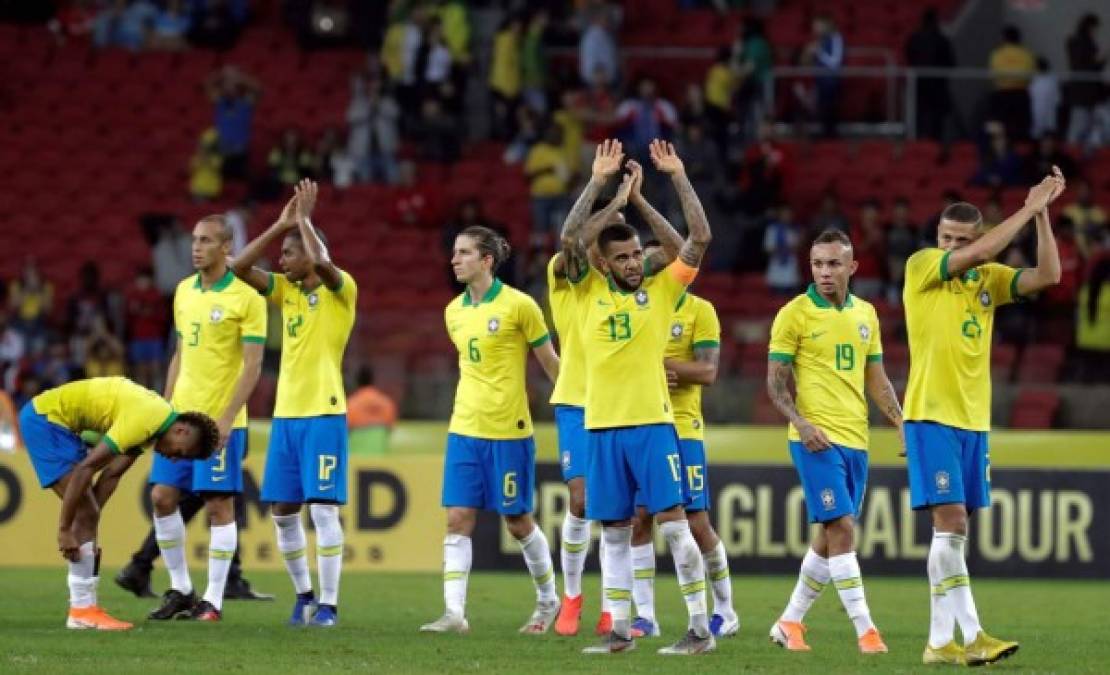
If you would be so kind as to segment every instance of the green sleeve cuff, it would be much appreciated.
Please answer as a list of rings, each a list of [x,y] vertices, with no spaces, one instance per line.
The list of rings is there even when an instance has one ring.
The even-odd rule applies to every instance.
[[[329,288],[332,292],[337,293],[342,289],[345,281],[344,275],[340,271],[340,276],[339,283],[333,288]]]
[[[792,363],[794,359],[794,355],[790,354],[778,352],[769,352],[769,360],[777,361],[787,363]]]
[[[113,454],[120,454],[120,449],[117,443],[109,436],[109,435],[105,434],[101,437],[101,441],[106,445],[107,445]]]
[[[267,288],[261,293],[265,296],[270,296],[274,289],[275,283],[274,278],[274,274],[271,272],[268,277],[268,281]]]
[[[696,349],[703,348],[716,348],[720,347],[720,342],[716,340],[701,340],[693,343],[692,348]]]
[[[529,342],[529,346],[534,349],[550,341],[550,334],[546,333],[544,335],[537,339],[533,341]]]
[[[945,282],[951,279],[948,269],[948,261],[952,251],[946,251],[941,259],[939,270],[940,279]]]
[[[587,276],[589,272],[588,264],[579,266],[579,274],[575,276],[570,275],[569,264],[568,267],[568,272],[566,277],[571,284],[577,284],[583,281]]]
[[[1026,299],[1018,291],[1018,281],[1020,277],[1025,270],[1025,268],[1018,268],[1011,281],[1010,288],[1011,300],[1016,302]]]
[[[867,362],[881,362],[883,357],[881,353],[879,354],[871,354],[867,356]]]
[[[266,339],[264,336],[244,336],[241,341],[244,343],[257,344],[264,344]]]

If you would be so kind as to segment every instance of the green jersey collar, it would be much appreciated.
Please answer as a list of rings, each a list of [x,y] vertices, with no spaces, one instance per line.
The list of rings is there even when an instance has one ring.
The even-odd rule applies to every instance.
[[[464,291],[463,300],[463,306],[477,306],[483,304],[487,304],[493,301],[501,291],[503,287],[502,281],[498,278],[494,277],[493,283],[484,295],[479,303],[473,303],[469,287]]]
[[[638,289],[631,291],[627,291],[617,285],[614,280],[611,274],[606,275],[608,281],[609,289],[620,293],[623,295],[628,295],[637,291]]]
[[[841,312],[845,308],[849,308],[853,307],[853,302],[851,293],[847,294],[845,302],[842,306],[837,306],[827,300],[818,292],[814,283],[811,283],[807,289],[806,294],[817,307],[823,309],[834,308]]]
[[[231,284],[235,277],[230,267],[222,277],[215,282],[210,289],[204,289],[202,284],[200,272],[198,272],[195,279],[194,288],[204,292],[207,290],[214,292],[220,292],[224,290]]]

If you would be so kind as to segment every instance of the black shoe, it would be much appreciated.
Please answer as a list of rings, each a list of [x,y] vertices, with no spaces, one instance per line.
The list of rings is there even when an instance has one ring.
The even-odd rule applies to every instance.
[[[199,621],[210,622],[218,622],[222,620],[222,615],[220,610],[216,608],[206,600],[201,600],[194,608],[189,617],[190,619]]]
[[[122,588],[132,593],[137,597],[142,598],[152,598],[157,597],[150,588],[150,570],[142,568],[133,561],[132,561],[119,572],[115,578],[116,584]]]
[[[188,619],[197,603],[197,597],[192,591],[187,595],[171,588],[163,594],[162,605],[150,613],[148,618],[152,620],[169,620],[179,618]]]
[[[271,594],[257,592],[251,588],[250,583],[243,577],[233,581],[229,580],[225,587],[224,596],[224,600],[244,600],[271,601],[275,600],[275,595]]]

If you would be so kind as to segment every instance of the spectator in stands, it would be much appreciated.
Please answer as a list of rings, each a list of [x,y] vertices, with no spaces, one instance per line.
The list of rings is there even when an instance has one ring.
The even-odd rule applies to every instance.
[[[1110,256],[1103,256],[1093,265],[1084,285],[1079,291],[1076,336],[1076,344],[1079,350],[1082,378],[1085,383],[1104,384],[1110,380]]]
[[[1058,110],[1061,100],[1060,84],[1058,78],[1052,71],[1049,63],[1044,57],[1037,57],[1037,72],[1033,77],[1029,86],[1029,93],[1031,104],[1031,125],[1030,134],[1032,138],[1038,139],[1047,133],[1055,133],[1057,129]]]
[[[557,125],[550,124],[546,128],[540,140],[529,151],[524,163],[523,169],[530,185],[529,189],[531,202],[533,232],[539,235],[545,235],[561,227],[566,208],[567,195],[570,187],[569,180],[571,173],[562,144],[562,131]]]
[[[1030,131],[1031,106],[1028,88],[1030,80],[1035,72],[1035,57],[1022,43],[1021,31],[1015,26],[1007,24],[1002,31],[1003,42],[990,53],[989,67],[994,77],[995,90],[991,96],[989,108],[992,118],[1001,121],[1009,138],[1020,140],[1028,138]]]
[[[704,88],[704,98],[707,105],[706,111],[708,118],[710,135],[718,140],[719,147],[724,148],[728,125],[733,117],[733,102],[741,80],[732,47],[726,46],[718,49],[716,59],[706,73]],[[689,124],[684,116],[683,124]]]
[[[199,139],[197,148],[191,158],[189,167],[190,175],[190,194],[194,200],[199,202],[217,199],[221,195],[223,182],[222,173],[223,157],[220,151],[218,134],[215,129],[209,128],[204,131]]]
[[[766,39],[762,20],[753,16],[749,16],[744,19],[742,27],[734,46],[734,57],[738,56],[740,83],[736,98],[736,115],[743,128],[755,127],[764,114],[764,98],[773,65],[773,52],[770,44]]]
[[[722,256],[730,257],[725,251],[733,248],[740,243],[735,240],[736,228],[731,228],[723,225],[719,207],[725,173],[721,153],[716,143],[705,134],[705,129],[699,124],[690,124],[684,128],[676,142],[677,154],[682,157],[687,176],[700,198],[709,221],[717,224],[714,236],[717,242],[714,259],[730,268],[734,260],[719,261],[715,259]],[[670,216],[672,223],[685,223],[684,213],[673,201]]]
[[[398,181],[397,154],[400,144],[399,122],[401,117],[401,110],[397,101],[384,89],[381,81],[377,79],[371,80],[360,74],[355,74],[351,80],[351,100],[347,110],[348,134],[348,154],[355,165],[355,173],[359,180],[394,184]]]
[[[517,129],[514,136],[507,146],[503,156],[503,161],[507,164],[515,164],[524,162],[530,149],[540,139],[540,118],[529,106],[519,106],[517,112]]]
[[[64,44],[70,39],[80,39],[92,34],[95,28],[97,17],[94,4],[88,1],[63,4],[52,19],[48,21],[47,28],[52,33],[59,44]]]
[[[616,110],[617,125],[625,145],[626,152],[632,157],[644,160],[640,163],[646,165],[648,159],[648,146],[653,139],[670,139],[678,125],[679,117],[672,103],[658,96],[656,84],[651,77],[643,77],[638,80],[635,90],[637,96],[624,100]],[[652,176],[657,172],[649,172]]]
[[[174,218],[160,226],[152,250],[152,266],[155,276],[155,286],[167,301],[171,299],[180,280],[193,273],[191,235],[183,230],[179,220]],[[99,283],[99,271],[96,269],[97,283]]]
[[[442,0],[435,10],[443,28],[444,37],[451,54],[453,62],[456,66],[469,64],[470,59],[469,47],[470,35],[470,23],[466,3],[462,0]]]
[[[970,181],[972,185],[995,188],[1020,186],[1024,184],[1025,178],[1022,160],[1010,143],[1003,121],[991,120],[986,123],[980,152],[981,156],[980,168]]]
[[[603,72],[599,70],[590,82],[588,87],[579,91],[575,97],[575,107],[587,124],[586,138],[595,145],[612,136],[612,126],[615,121],[617,102]]]
[[[748,146],[744,153],[739,178],[741,206],[745,213],[754,216],[762,215],[771,205],[782,201],[784,185],[790,184],[792,168],[788,148],[775,138],[773,125],[769,119],[763,119],[758,126],[756,142]]]
[[[157,13],[153,19],[147,42],[147,48],[154,50],[181,51],[187,47],[186,37],[191,27],[191,18],[184,10],[182,0],[166,0],[165,4]]]
[[[154,4],[148,0],[116,0],[100,11],[95,20],[93,38],[94,44],[99,47],[121,47],[136,51],[143,48],[149,28],[156,18],[158,11]]]
[[[34,364],[33,371],[36,378],[47,388],[52,388],[80,378],[82,368],[70,358],[67,340],[53,337],[47,346],[44,356]]]
[[[230,209],[224,214],[226,223],[232,234],[231,245],[231,257],[237,256],[248,243],[248,223],[251,219],[253,214],[253,208],[250,201],[245,201]]]
[[[771,291],[781,295],[790,295],[796,293],[801,284],[801,277],[798,264],[799,248],[803,239],[801,229],[795,221],[792,208],[785,203],[777,208],[776,216],[768,223],[764,233],[763,249],[767,255],[766,284]]]
[[[332,160],[336,153],[343,153],[337,128],[329,126],[321,134],[315,146],[310,153],[310,157],[313,162],[308,172],[308,177],[321,182],[334,183],[334,173]]]
[[[1082,279],[1083,263],[1075,237],[1074,224],[1066,216],[1059,219],[1054,228],[1060,262],[1061,274],[1060,282],[1044,290],[1043,296],[1049,306],[1053,318],[1061,317],[1066,322],[1062,329],[1066,331],[1072,328],[1070,324],[1075,312],[1078,293]],[[1048,333],[1055,334],[1055,330]]]
[[[1051,174],[1053,165],[1058,166],[1066,177],[1070,180],[1077,180],[1080,176],[1080,167],[1073,157],[1064,149],[1060,145],[1058,135],[1054,132],[1046,132],[1040,136],[1034,149],[1027,160],[1027,182],[1035,183],[1045,176]]]
[[[847,234],[849,233],[849,222],[840,205],[839,198],[835,192],[828,191],[823,196],[817,213],[814,218],[810,228],[811,234],[815,236],[824,230],[832,228],[840,230]]]
[[[843,38],[837,29],[831,17],[820,14],[813,22],[814,39],[806,48],[806,57],[819,72],[815,79],[817,114],[821,124],[822,134],[826,137],[835,137],[839,114],[839,105],[841,92],[840,75],[845,50]]]
[[[101,284],[99,267],[94,261],[86,261],[79,270],[79,287],[69,298],[67,304],[65,333],[70,339],[70,352],[75,362],[83,364],[88,356],[92,336],[97,333],[99,321],[100,331],[114,334],[122,328],[122,303],[119,294],[113,289],[106,288]],[[174,284],[193,270],[188,263],[187,272],[176,277]],[[186,251],[192,250],[187,239]],[[189,256],[185,261],[189,263]]]
[[[132,378],[142,385],[159,391],[160,377],[165,358],[164,345],[166,338],[166,305],[162,295],[154,285],[153,270],[147,266],[139,270],[132,285],[125,291],[127,348]]]
[[[87,356],[84,362],[85,377],[91,378],[98,377],[111,377],[124,376],[126,372],[124,358],[125,352],[123,344],[107,327],[107,321],[104,316],[97,314],[94,319],[91,330],[87,335]]]
[[[906,260],[918,249],[921,236],[916,225],[910,220],[910,208],[908,200],[904,197],[898,197],[894,203],[891,220],[886,226],[886,277],[890,282],[887,289],[887,300],[892,304],[899,304],[901,300]]]
[[[255,106],[262,90],[260,84],[252,77],[233,66],[226,66],[206,79],[206,91],[214,106],[214,125],[218,135],[220,151],[223,158],[223,174],[225,179],[246,180],[248,172],[248,155],[251,139]]]
[[[45,341],[48,321],[53,310],[53,285],[44,279],[34,257],[28,257],[25,261],[19,277],[11,282],[8,292],[8,303],[10,320],[13,325],[23,336],[28,344],[30,351],[38,351]]]
[[[882,299],[884,291],[884,273],[887,254],[884,234],[879,218],[879,204],[876,199],[871,198],[864,202],[860,211],[858,225],[852,229],[851,235],[855,259],[858,264],[857,270],[852,277],[852,289],[854,293],[868,300]]]
[[[587,162],[592,162],[585,153],[585,130],[586,118],[576,104],[576,98],[574,92],[566,89],[559,97],[560,106],[552,115],[552,122],[560,128],[564,153],[569,171],[568,183],[573,185],[584,168]]]
[[[694,124],[711,129],[715,128],[702,86],[695,82],[691,82],[686,85],[685,96],[679,114],[680,126]]]
[[[910,37],[906,45],[905,52],[907,65],[916,68],[952,68],[956,66],[955,52],[951,41],[941,28],[936,8],[930,7],[924,11],[920,26]],[[942,77],[921,77],[916,80],[916,102],[917,132],[919,136],[939,140],[943,138],[951,104],[949,81]]]
[[[532,13],[523,37],[521,62],[522,70],[522,81],[524,102],[537,112],[543,114],[547,111],[546,83],[548,68],[548,62],[544,40],[549,18],[548,12],[541,8]]]
[[[196,46],[224,50],[233,46],[248,18],[249,10],[249,0],[205,0],[192,3],[191,30],[188,37],[190,42]]]
[[[427,22],[421,46],[417,52],[415,65],[422,101],[434,97],[444,101],[453,100],[457,94],[454,90],[451,78],[452,70],[452,56],[446,42],[441,23],[438,18],[432,18]]]
[[[494,38],[489,76],[489,85],[493,100],[493,137],[503,140],[511,138],[516,128],[516,111],[519,105],[522,86],[521,42],[523,30],[523,19],[514,13],[505,19]]]
[[[432,182],[418,180],[416,163],[410,160],[404,160],[399,163],[399,182],[394,192],[394,200],[390,213],[390,224],[412,228],[433,229],[439,225],[441,216],[440,211],[441,203],[439,186]]]
[[[404,2],[391,3],[390,24],[383,39],[381,51],[381,60],[389,76],[389,80],[394,84],[397,100],[403,109],[414,109],[418,97],[417,84],[417,55],[423,43],[423,23],[425,19],[425,10],[422,6]]]
[[[368,366],[363,365],[358,371],[356,378],[356,388],[347,398],[347,423],[350,430],[377,426],[392,429],[397,419],[397,405],[386,393],[375,387],[373,370]]]
[[[1107,139],[1097,139],[1096,111],[1106,98],[1104,83],[1096,81],[1071,82],[1067,87],[1067,101],[1070,111],[1070,119],[1067,137],[1068,142],[1088,146]],[[1068,64],[1070,72],[1088,76],[1097,76],[1105,68],[1107,61],[1105,52],[1101,51],[1096,39],[1100,25],[1099,16],[1093,13],[1087,13],[1080,18],[1074,34],[1067,41]]]
[[[22,334],[12,325],[7,312],[0,310],[0,382],[5,390],[13,391],[17,372],[26,352],[26,342]]]
[[[424,100],[421,108],[419,120],[412,125],[412,140],[418,144],[418,155],[421,160],[444,163],[452,163],[458,160],[461,152],[461,134],[457,122],[447,114],[439,100],[434,98]]]
[[[619,59],[614,31],[615,30],[613,13],[606,7],[590,10],[587,16],[585,29],[582,33],[579,45],[579,75],[584,83],[593,83],[599,77],[610,87],[617,83],[619,75]]]
[[[288,128],[283,131],[280,141],[268,154],[267,163],[270,173],[270,179],[274,186],[274,194],[280,194],[282,186],[290,187],[311,174],[315,165],[315,159],[309,149],[304,144],[298,131],[293,128]]]
[[[1065,207],[1063,213],[1074,225],[1077,245],[1081,254],[1086,258],[1092,257],[1093,249],[1109,234],[1107,214],[1103,208],[1094,202],[1092,189],[1088,180],[1080,179],[1074,183],[1075,187],[1074,191],[1075,201]]]

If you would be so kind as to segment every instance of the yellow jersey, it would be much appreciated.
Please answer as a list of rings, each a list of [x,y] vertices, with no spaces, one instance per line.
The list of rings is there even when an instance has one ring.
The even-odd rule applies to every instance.
[[[308,292],[298,283],[291,282],[282,274],[270,274],[269,286],[265,292],[271,302],[281,307],[284,331],[274,417],[297,418],[342,414],[346,413],[346,398],[342,374],[342,363],[346,345],[355,321],[357,287],[352,277],[342,270],[339,288],[329,289],[324,284]]]
[[[811,283],[806,293],[797,296],[779,310],[773,322],[769,347],[769,359],[792,364],[797,394],[795,402],[799,414],[824,432],[831,442],[858,450],[867,450],[869,443],[868,407],[865,392],[865,363],[882,360],[882,352],[880,330],[876,312],[871,304],[849,293],[843,306],[838,307],[824,298]],[[798,430],[791,424],[788,430],[788,440],[800,441]]]
[[[458,350],[460,375],[449,428],[450,433],[485,439],[510,440],[531,437],[533,432],[525,383],[527,357],[530,349],[540,346],[550,339],[540,308],[532,297],[496,279],[479,303],[474,304],[468,291],[448,304],[445,310],[445,323],[450,338]]]
[[[712,303],[688,293],[680,299],[678,307],[671,321],[668,341],[663,358],[690,361],[695,361],[695,350],[701,348],[715,348],[720,346],[721,326]],[[684,384],[669,391],[677,432],[681,439],[704,440],[704,423],[701,406],[702,396],[702,384]]]
[[[203,288],[199,274],[188,277],[178,284],[174,298],[174,325],[179,340],[180,364],[171,402],[178,410],[197,410],[217,420],[224,414],[233,396],[243,369],[243,343],[265,344],[267,321],[266,301],[255,290],[229,271],[209,289]],[[245,428],[247,423],[246,406],[236,413],[233,428]]]
[[[554,327],[559,340],[560,365],[559,374],[549,402],[553,405],[564,405],[584,407],[586,397],[586,382],[585,361],[581,338],[581,322],[577,315],[577,291],[575,287],[579,282],[572,281],[566,276],[556,276],[554,269],[558,256],[553,256],[547,267],[548,295]]]
[[[911,364],[904,405],[904,419],[911,421],[931,421],[972,431],[990,431],[991,395],[990,351],[995,309],[1018,299],[1016,286],[1022,270],[996,263],[989,263],[968,270],[959,278],[950,278],[947,267],[949,253],[936,247],[919,251],[907,259],[903,295]]]
[[[49,420],[79,435],[86,430],[101,434],[101,440],[116,454],[142,448],[167,431],[178,416],[173,407],[158,394],[122,377],[82,379],[50,390],[35,397],[32,402],[35,411]]]
[[[582,324],[582,343],[586,357],[587,389],[585,422],[588,429],[601,429],[675,422],[663,362],[672,318],[679,301],[697,271],[678,260],[655,275],[645,277],[639,289],[629,292],[622,291],[610,278],[591,267],[580,286],[578,317]]]

